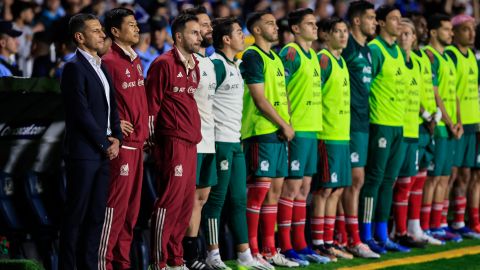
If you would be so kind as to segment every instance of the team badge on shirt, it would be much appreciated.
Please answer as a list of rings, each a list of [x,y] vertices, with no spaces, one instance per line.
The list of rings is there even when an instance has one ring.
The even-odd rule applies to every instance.
[[[125,74],[129,79],[130,77],[130,73],[128,69],[128,67],[125,72]]]

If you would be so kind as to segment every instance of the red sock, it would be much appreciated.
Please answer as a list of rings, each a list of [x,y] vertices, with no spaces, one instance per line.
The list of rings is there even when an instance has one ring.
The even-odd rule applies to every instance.
[[[248,186],[247,197],[247,209],[246,213],[248,229],[248,235],[250,248],[253,255],[259,254],[258,241],[258,232],[260,212],[261,207],[263,202],[270,187],[270,182],[262,182],[258,181]]]
[[[467,200],[465,196],[455,196],[454,199],[454,223],[460,223],[464,222],[464,218]]]
[[[448,223],[447,218],[449,206],[449,200],[444,200],[443,202],[443,206],[441,220],[441,227],[448,227]]]
[[[425,231],[430,229],[430,225],[431,209],[432,209],[431,204],[424,204],[422,203],[420,218],[421,228]]]
[[[306,200],[297,200],[297,198],[294,202],[292,221],[293,241],[293,245],[295,250],[301,250],[307,247],[307,243],[305,237],[306,210]]]
[[[348,233],[349,239],[349,245],[351,246],[355,246],[361,243],[361,240],[359,235],[358,218],[357,216],[348,216],[347,214],[346,219],[346,228]]]
[[[286,251],[292,249],[290,234],[291,228],[292,220],[293,200],[280,197],[278,204],[278,214],[277,221],[278,231],[279,243],[281,250]]]
[[[335,216],[325,216],[324,235],[324,240],[326,244],[332,244],[333,242],[334,231],[335,223]]]
[[[479,217],[479,208],[475,208],[469,207],[469,222],[470,228],[474,228],[480,224]]]
[[[413,186],[412,184],[412,186],[409,198],[408,207],[408,219],[413,220],[419,220],[420,218],[421,207],[422,203],[423,189],[424,184],[426,180],[426,174],[421,176],[422,172],[416,175],[418,176],[412,177]]]
[[[346,230],[345,215],[341,214],[336,216],[335,227],[335,237],[337,241],[341,246],[345,246],[347,244],[348,240],[347,232]]]
[[[432,206],[431,216],[430,223],[430,227],[433,229],[437,229],[441,227],[441,220],[443,208],[443,202],[434,202]]]
[[[319,217],[321,216],[316,217],[314,215],[311,219],[312,240],[312,241],[314,245],[319,245],[323,243],[324,239],[324,217]]]
[[[399,235],[404,235],[407,231],[407,224],[408,202],[408,196],[412,185],[412,181],[410,177],[399,177],[396,182],[394,186],[393,205],[393,211],[396,233]]]
[[[263,205],[261,209],[260,216],[261,221],[262,241],[263,250],[266,254],[270,254],[272,255],[276,254],[275,239],[275,227],[277,218],[277,214],[278,208],[276,204],[272,205]]]

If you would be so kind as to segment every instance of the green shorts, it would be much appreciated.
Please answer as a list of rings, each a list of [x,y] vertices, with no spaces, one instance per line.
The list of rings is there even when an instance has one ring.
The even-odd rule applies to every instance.
[[[419,154],[418,146],[418,142],[407,138],[404,138],[404,140],[401,147],[405,154],[404,155],[404,160],[399,173],[399,177],[408,177],[415,176],[418,172],[419,165],[418,160],[418,152]]]
[[[318,145],[318,186],[320,188],[334,188],[351,186],[352,182],[351,177],[351,165],[349,161],[350,153],[350,147],[348,142],[343,143],[338,143],[330,141],[326,142],[319,140]]]
[[[365,167],[367,159],[368,147],[368,138],[369,134],[366,132],[351,132],[350,137],[350,156],[351,166],[352,168],[359,167]]]
[[[430,145],[427,149],[428,152],[433,153],[433,158],[428,167],[427,168],[427,176],[449,176],[451,173],[451,169],[453,165],[454,146],[454,142],[452,138],[437,135],[441,132],[436,132],[442,129],[442,133],[446,132],[446,126],[437,126],[436,129],[434,139],[434,144]]]
[[[244,145],[248,176],[257,178],[261,177],[276,178],[286,177],[288,174],[288,147],[286,142],[274,143],[245,141]]]
[[[458,140],[454,140],[454,156],[453,167],[460,167],[471,168],[475,166],[476,156],[475,157],[476,147],[476,133],[464,133],[462,137]]]
[[[474,168],[476,169],[480,169],[480,132],[477,132],[476,135],[476,141],[475,158],[475,164]]]
[[[216,155],[218,182],[230,182],[231,180],[236,181],[245,181],[246,177],[245,159],[242,148],[240,143],[219,142],[215,142],[216,151]]]
[[[209,187],[213,186],[217,184],[216,158],[215,153],[197,153],[197,161],[196,182],[196,186],[199,188]]]
[[[419,134],[418,147],[419,153],[418,151],[419,170],[422,170],[427,168],[433,159],[433,153],[427,151],[427,148],[433,143],[433,139],[429,132],[427,130],[423,125],[421,125],[419,130],[420,130]]]
[[[316,173],[317,169],[317,138],[312,138],[300,137],[296,136],[293,140],[289,142],[288,147],[288,154],[289,159],[288,176],[289,179],[297,179],[301,180],[305,176],[311,176]]]

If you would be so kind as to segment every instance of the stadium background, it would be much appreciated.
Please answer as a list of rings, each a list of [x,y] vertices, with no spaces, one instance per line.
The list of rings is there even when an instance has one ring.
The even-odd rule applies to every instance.
[[[119,0],[115,1],[85,0],[50,0],[22,1],[2,0],[0,6],[2,20],[12,20],[18,29],[24,32],[19,41],[19,51],[15,57],[15,61],[23,71],[24,78],[0,78],[0,269],[37,269],[41,263],[45,269],[54,269],[58,259],[58,232],[60,215],[65,197],[65,179],[61,151],[61,145],[64,129],[62,104],[59,94],[58,82],[62,67],[75,50],[67,34],[68,19],[74,14],[81,12],[93,13],[101,19],[106,10],[119,6],[133,9],[139,22],[144,43],[151,52],[148,57],[153,58],[171,48],[169,23],[181,10],[197,5],[204,5],[213,17],[238,16],[243,22],[246,15],[253,11],[270,9],[278,20],[282,38],[276,48],[280,48],[293,38],[287,29],[286,14],[296,8],[311,7],[318,19],[334,15],[344,18],[349,1],[318,0],[314,1],[268,1],[264,0],[226,1],[185,1]],[[148,262],[148,221],[156,194],[152,166],[147,155],[145,162],[144,181],[142,193],[142,204],[132,253],[137,269],[145,269]],[[475,17],[478,23],[480,16],[480,0],[404,1],[374,1],[375,5],[394,4],[401,10],[403,16],[420,13],[426,17],[437,12],[453,15],[464,13]],[[453,269],[453,265],[468,269],[478,269],[475,263],[480,257],[476,254],[480,252],[475,241],[470,240],[462,243],[420,250],[408,254],[409,258],[454,249],[466,248],[451,260],[444,253],[422,260],[435,259],[436,261],[409,267],[396,266],[400,269]],[[227,226],[222,228],[222,258],[233,259],[234,252]],[[364,264],[372,261],[358,260],[333,264],[321,268],[330,269]],[[404,254],[390,254],[382,258],[382,262],[400,258]],[[480,34],[477,28],[476,50],[480,49]],[[32,10],[31,16],[18,16],[27,9]],[[247,35],[246,44],[253,44],[253,39]],[[404,257],[401,263],[416,262]],[[317,41],[316,48],[321,48],[321,43]],[[370,267],[385,267],[389,265],[380,265]],[[363,265],[361,269],[368,269]]]

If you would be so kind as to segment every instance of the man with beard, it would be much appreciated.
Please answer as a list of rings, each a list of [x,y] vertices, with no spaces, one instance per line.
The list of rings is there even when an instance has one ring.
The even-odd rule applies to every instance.
[[[257,234],[259,221],[261,219],[261,228],[263,239],[263,252],[269,262],[279,266],[296,267],[298,263],[288,260],[281,254],[277,252],[275,244],[275,226],[277,218],[277,206],[282,188],[284,178],[288,173],[287,143],[296,135],[290,124],[289,108],[285,83],[284,67],[280,58],[271,50],[272,44],[278,40],[278,29],[275,18],[270,12],[256,12],[251,14],[247,20],[247,27],[249,31],[255,38],[255,44],[247,48],[243,56],[243,61],[240,67],[245,81],[245,88],[241,134],[245,149],[246,155],[248,175],[247,210],[247,218],[250,247],[254,256],[259,255]]]
[[[206,270],[210,269],[199,255],[198,239],[198,234],[201,218],[202,208],[208,198],[211,187],[216,185],[217,181],[215,155],[215,148],[214,117],[212,109],[213,103],[213,95],[215,94],[216,82],[215,71],[213,63],[206,54],[206,48],[212,44],[212,30],[211,21],[204,6],[185,10],[184,13],[196,16],[199,21],[202,40],[199,51],[195,53],[200,73],[199,84],[198,88],[194,95],[199,111],[201,122],[201,130],[202,140],[197,146],[197,157],[196,186],[195,197],[191,219],[183,242],[184,252],[184,258],[189,269]]]
[[[348,244],[347,248],[353,255],[363,258],[379,258],[380,256],[374,252],[366,245],[361,242],[358,225],[358,203],[360,191],[363,185],[365,174],[364,168],[366,164],[368,148],[369,116],[369,111],[368,100],[370,89],[371,79],[371,56],[369,48],[366,43],[368,38],[374,35],[377,23],[375,18],[376,16],[373,4],[366,1],[361,0],[350,3],[347,15],[350,25],[350,33],[347,46],[342,52],[342,56],[347,64],[350,80],[350,92],[351,96],[350,103],[351,114],[350,125],[350,161],[352,168],[352,185],[345,188],[341,202],[342,207],[338,209],[337,221],[336,227],[341,229],[336,232],[347,231]],[[347,243],[347,238],[342,240]]]
[[[278,206],[278,227],[280,247],[284,255],[291,260],[297,262],[303,266],[307,266],[309,262],[324,263],[331,261],[327,258],[320,256],[307,246],[305,238],[306,200],[309,193],[313,174],[317,173],[317,146],[316,133],[322,130],[322,112],[321,73],[319,63],[315,56],[315,52],[311,47],[312,42],[317,39],[317,31],[316,20],[312,9],[299,9],[288,13],[289,30],[294,33],[295,41],[287,44],[280,52],[280,57],[284,65],[287,84],[287,90],[292,118],[292,124],[296,135],[289,144],[289,158],[288,176],[284,184]],[[291,230],[294,235],[291,239]]]
[[[175,46],[170,51],[159,57],[152,64],[148,72],[146,85],[149,116],[150,144],[154,144],[153,151],[157,176],[158,192],[158,198],[155,203],[151,221],[151,269],[161,269],[169,265],[170,269],[185,269],[182,242],[190,220],[195,196],[196,146],[202,140],[199,111],[193,95],[197,90],[200,76],[198,62],[192,54],[199,51],[202,38],[197,17],[189,14],[182,14],[175,18],[172,24],[172,34]]]
[[[119,151],[119,157],[110,162],[110,172],[109,195],[107,203],[105,225],[102,234],[102,245],[99,253],[101,269],[113,270],[112,263],[117,265],[119,269],[130,269],[130,248],[133,236],[133,230],[137,219],[140,206],[140,198],[142,189],[143,169],[143,149],[144,143],[148,136],[148,113],[143,74],[140,59],[132,48],[139,40],[139,30],[132,11],[124,8],[117,8],[105,13],[105,27],[107,34],[112,40],[111,50],[103,58],[116,89],[116,99],[118,106],[121,127],[124,139]]]
[[[394,251],[409,251],[409,249],[396,244],[388,238],[388,222],[392,202],[394,182],[398,175],[402,161],[398,155],[403,137],[404,114],[405,108],[405,97],[403,84],[405,63],[401,50],[396,43],[401,17],[400,11],[393,6],[383,5],[376,10],[376,17],[380,30],[379,35],[369,43],[372,59],[372,81],[369,99],[370,111],[369,145],[367,161],[365,182],[360,194],[359,207],[359,215],[361,219],[361,239],[369,246],[371,250],[379,254],[386,253],[387,249]],[[372,234],[375,230],[375,237],[379,244],[374,239]]]
[[[454,32],[454,45],[448,46],[445,50],[455,64],[457,73],[457,97],[459,101],[461,121],[457,120],[463,127],[464,133],[459,139],[455,141],[455,154],[449,186],[444,199],[444,213],[448,213],[448,206],[450,191],[453,186],[454,219],[451,228],[454,232],[468,238],[480,239],[480,234],[473,232],[469,227],[465,226],[464,217],[467,204],[474,207],[478,205],[478,201],[472,200],[467,200],[467,188],[471,179],[471,169],[475,164],[476,136],[475,132],[477,124],[480,123],[478,84],[478,69],[475,54],[470,48],[473,47],[475,39],[475,19],[467,15],[458,15],[451,19]],[[446,215],[442,216],[445,220],[441,222],[446,224]]]
[[[428,166],[427,171],[427,178],[425,183],[420,220],[422,229],[425,231],[430,230],[432,236],[442,241],[452,240],[453,241],[461,241],[462,239],[459,235],[451,233],[441,227],[441,220],[445,194],[448,188],[448,183],[451,172],[454,151],[453,138],[460,138],[463,132],[463,128],[458,124],[459,116],[457,112],[456,77],[455,65],[449,56],[444,53],[445,47],[451,43],[453,34],[452,31],[452,25],[448,16],[436,14],[428,19],[428,26],[430,38],[430,44],[425,47],[425,52],[428,56],[431,63],[434,91],[437,105],[441,112],[435,118],[437,125],[434,131],[434,146],[428,149],[433,155],[433,159]]]

